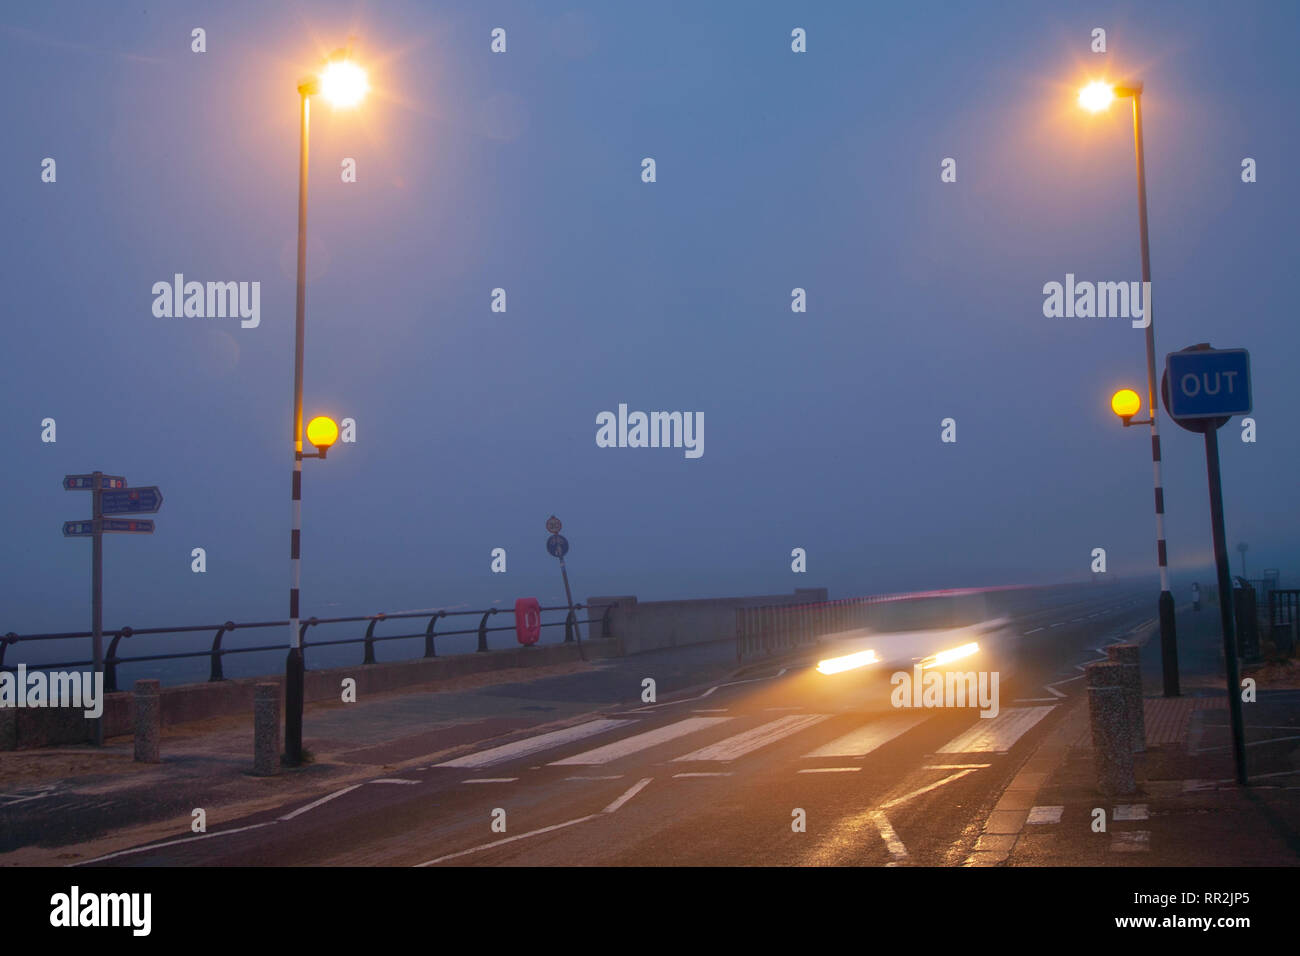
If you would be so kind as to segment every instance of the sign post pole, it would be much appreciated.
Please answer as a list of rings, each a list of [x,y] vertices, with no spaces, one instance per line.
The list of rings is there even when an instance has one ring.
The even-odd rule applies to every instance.
[[[1225,540],[1220,463],[1217,431],[1234,415],[1251,413],[1252,401],[1249,353],[1245,349],[1214,350],[1206,342],[1166,355],[1166,369],[1162,384],[1162,396],[1172,419],[1184,429],[1204,434],[1213,541],[1218,587],[1226,682],[1236,780],[1239,785],[1247,785],[1247,778],[1240,677],[1237,655],[1231,574]]]
[[[1236,781],[1243,786],[1247,783],[1246,763],[1241,692],[1234,627],[1233,594],[1225,539],[1219,453],[1216,428],[1208,428],[1204,434],[1214,549],[1217,573],[1225,668],[1227,676],[1228,701],[1230,713]]]
[[[128,488],[125,477],[105,475],[101,470],[89,474],[65,475],[63,482],[64,490],[90,490],[92,494],[92,519],[63,522],[63,536],[68,537],[90,537],[92,541],[92,626],[93,676],[105,672],[102,620],[103,602],[103,534],[109,533],[153,534],[155,528],[153,520],[105,518],[105,515],[151,513],[159,511],[163,496],[157,486]],[[103,716],[94,721],[94,742],[96,746],[103,746]]]
[[[566,597],[568,614],[571,618],[573,614],[573,602],[565,560],[569,545],[567,538],[560,534],[562,523],[556,516],[552,515],[546,522],[546,527],[550,535],[547,542],[547,551],[559,560]],[[581,638],[576,621],[573,626],[580,646]]]

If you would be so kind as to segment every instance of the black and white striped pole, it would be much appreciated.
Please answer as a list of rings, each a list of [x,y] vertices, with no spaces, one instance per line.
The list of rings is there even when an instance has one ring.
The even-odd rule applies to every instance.
[[[1174,604],[1169,585],[1165,531],[1161,449],[1158,425],[1154,331],[1150,286],[1151,279],[1141,102],[1142,82],[1112,86],[1100,83],[1091,84],[1080,93],[1080,104],[1093,111],[1104,109],[1116,97],[1132,97],[1138,201],[1141,266],[1144,297],[1145,342],[1147,362],[1149,419],[1140,421],[1130,421],[1137,408],[1124,415],[1117,403],[1122,393],[1116,393],[1111,405],[1126,424],[1149,424],[1151,428],[1157,555],[1161,593],[1158,601],[1164,697],[1179,697],[1179,685]]]
[[[319,76],[307,79],[297,86],[300,97],[300,185],[299,192],[295,330],[293,438],[294,450],[292,481],[291,574],[289,597],[289,650],[286,663],[285,706],[285,763],[292,766],[302,763],[302,730],[305,670],[299,619],[300,601],[301,472],[303,458],[324,457],[338,435],[337,425],[329,418],[317,417],[308,426],[308,439],[319,449],[316,454],[303,454],[303,360],[305,331],[306,225],[307,212],[310,97],[319,93],[336,106],[354,106],[367,91],[365,72],[347,59],[347,51],[338,51]]]

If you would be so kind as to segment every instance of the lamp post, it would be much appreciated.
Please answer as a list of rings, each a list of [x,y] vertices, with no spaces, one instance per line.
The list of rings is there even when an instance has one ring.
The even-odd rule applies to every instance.
[[[1164,520],[1164,503],[1161,454],[1156,397],[1156,372],[1153,315],[1149,284],[1151,280],[1141,104],[1142,83],[1138,82],[1122,85],[1093,82],[1080,90],[1079,103],[1086,109],[1096,112],[1106,109],[1116,97],[1132,97],[1137,180],[1142,286],[1147,295],[1145,337],[1147,363],[1149,419],[1131,423],[1132,413],[1126,416],[1115,409],[1126,424],[1150,424],[1151,432],[1158,567],[1161,591],[1158,603],[1161,644],[1164,697],[1179,697],[1179,684],[1174,604],[1169,585]]]
[[[305,328],[306,228],[308,175],[310,98],[319,93],[335,106],[352,106],[360,102],[367,89],[366,75],[360,67],[345,58],[336,58],[327,63],[319,76],[307,79],[298,86],[300,97],[300,181],[299,185],[293,414],[292,437],[294,448],[292,484],[291,567],[289,601],[289,650],[286,662],[285,709],[285,763],[294,767],[302,762],[302,725],[304,698],[304,668],[299,617],[301,504],[301,468],[304,457],[323,457],[337,435],[337,427],[326,418],[333,431],[320,425],[321,417],[311,422],[318,430],[308,432],[311,441],[328,438],[315,455],[304,455],[302,448],[303,418],[303,362]]]

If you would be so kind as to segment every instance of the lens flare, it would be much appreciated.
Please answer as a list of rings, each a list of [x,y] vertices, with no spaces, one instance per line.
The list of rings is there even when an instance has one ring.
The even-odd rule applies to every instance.
[[[1102,81],[1093,81],[1080,90],[1078,102],[1084,108],[1096,112],[1106,109],[1114,98],[1114,92],[1111,85]]]
[[[322,96],[335,107],[349,107],[357,105],[364,97],[369,88],[366,72],[358,65],[348,60],[336,60],[327,64],[320,76],[320,91]]]

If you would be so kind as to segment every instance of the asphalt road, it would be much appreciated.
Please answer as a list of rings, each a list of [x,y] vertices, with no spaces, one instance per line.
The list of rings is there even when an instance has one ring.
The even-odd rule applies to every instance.
[[[1106,588],[1019,594],[1008,609],[1022,649],[1013,672],[1009,660],[953,665],[968,670],[1007,668],[997,717],[983,719],[975,708],[893,708],[887,674],[865,670],[827,677],[806,666],[761,671],[741,681],[699,688],[670,700],[605,709],[557,731],[533,730],[510,740],[471,744],[424,765],[224,825],[212,832],[123,851],[87,864],[149,866],[306,865],[954,865],[966,858],[989,811],[1035,741],[1050,728],[1065,698],[1083,692],[1081,664],[1155,614],[1151,591]]]

